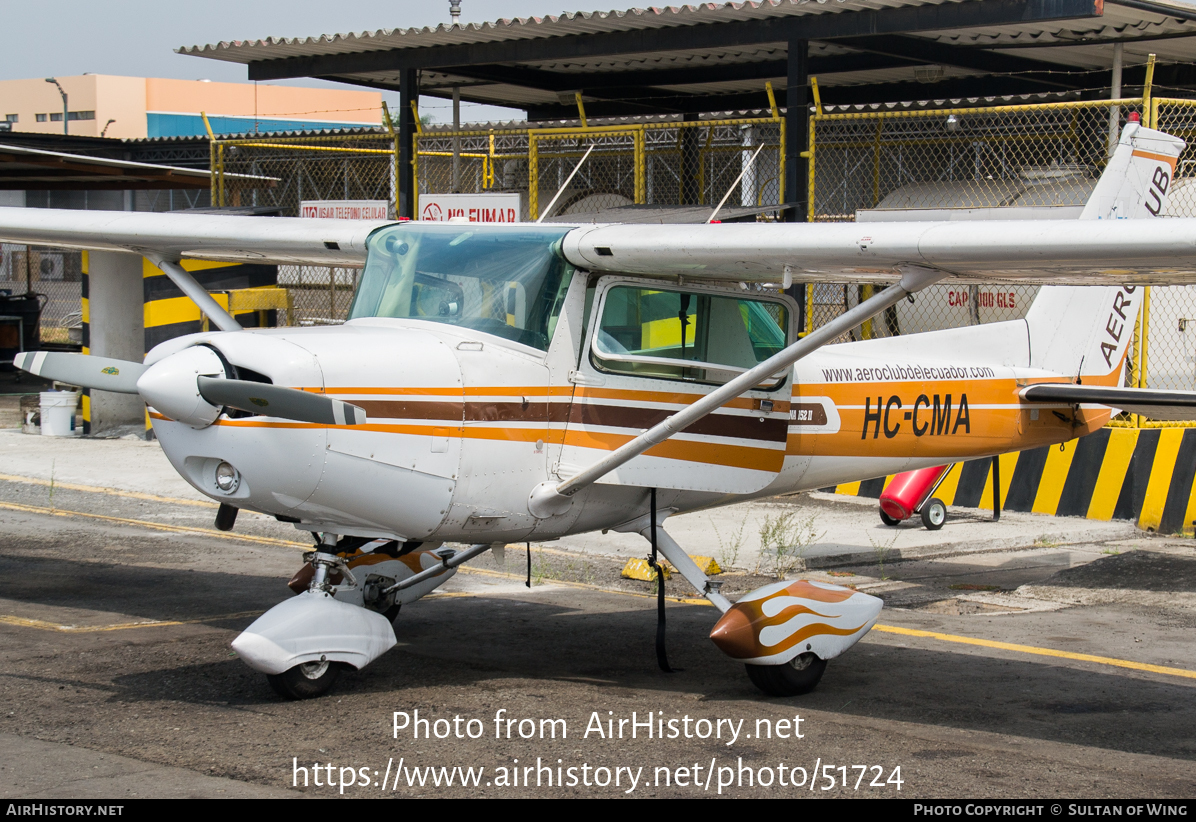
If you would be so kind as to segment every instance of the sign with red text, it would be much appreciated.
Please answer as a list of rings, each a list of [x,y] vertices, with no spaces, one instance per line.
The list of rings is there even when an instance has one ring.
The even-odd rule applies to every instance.
[[[450,220],[483,223],[513,223],[521,221],[522,217],[521,195],[517,193],[493,193],[489,194],[421,194],[419,198],[419,211],[418,220],[446,222]]]
[[[306,218],[319,218],[384,221],[390,219],[390,203],[386,200],[318,200],[318,201],[301,201],[300,216]]]

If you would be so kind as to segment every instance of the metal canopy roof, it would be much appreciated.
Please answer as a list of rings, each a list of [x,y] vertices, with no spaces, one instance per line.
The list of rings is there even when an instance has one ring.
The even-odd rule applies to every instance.
[[[313,38],[240,41],[178,49],[182,53],[246,64],[253,80],[308,76],[395,90],[405,69],[421,69],[420,94],[448,97],[456,85],[464,100],[526,108],[532,120],[573,116],[573,93],[581,90],[588,114],[596,116],[765,108],[764,81],[773,80],[783,105],[789,40],[810,40],[808,73],[817,76],[825,104],[837,104],[1068,91],[1094,94],[1109,87],[1114,43],[1124,43],[1126,87],[1142,84],[1147,53],[1157,53],[1156,85],[1196,90],[1196,5],[1172,0],[755,0],[501,20],[493,23],[327,35]]]
[[[50,151],[0,144],[0,190],[93,190],[168,189],[206,189],[210,187],[210,171]],[[234,175],[247,181],[251,180],[263,185],[272,185],[278,178]]]

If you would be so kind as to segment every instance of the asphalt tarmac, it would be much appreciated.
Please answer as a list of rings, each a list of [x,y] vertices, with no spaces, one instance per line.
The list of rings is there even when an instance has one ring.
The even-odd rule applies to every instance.
[[[0,467],[0,651],[0,796],[111,799],[142,796],[859,797],[1030,799],[1191,797],[1196,773],[1196,672],[1191,635],[1196,623],[1196,550],[1191,540],[1132,534],[1119,527],[1094,536],[1089,523],[1040,517],[1006,528],[1007,542],[967,538],[969,523],[981,532],[982,514],[953,509],[960,531],[947,543],[919,545],[918,528],[900,531],[907,550],[898,557],[870,548],[794,574],[855,586],[887,600],[878,625],[859,645],[831,663],[814,693],[791,699],[765,698],[706,638],[718,611],[672,598],[667,605],[667,651],[675,674],[659,671],[654,646],[656,611],[649,584],[619,578],[625,550],[593,543],[532,546],[532,587],[525,587],[526,555],[518,546],[473,561],[440,591],[403,610],[395,624],[400,645],[363,671],[344,674],[329,697],[303,702],[284,702],[230,651],[229,642],[260,613],[290,594],[284,583],[299,566],[307,535],[263,517],[242,515],[232,535],[212,530],[213,507],[164,480],[151,487],[71,469],[71,452],[96,455],[116,473],[160,470],[161,453],[140,443],[64,443],[50,479],[17,458]],[[875,510],[865,502],[815,496],[768,502],[823,522],[874,528]],[[755,587],[770,571],[752,560],[728,569],[728,586]],[[690,553],[718,553],[719,541],[709,538]],[[23,438],[2,454],[25,453],[31,438]],[[687,595],[676,577],[667,593]]]

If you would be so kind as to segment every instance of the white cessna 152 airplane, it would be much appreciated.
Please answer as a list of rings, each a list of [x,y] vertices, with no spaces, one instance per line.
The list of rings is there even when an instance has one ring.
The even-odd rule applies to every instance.
[[[182,337],[156,346],[141,363],[62,353],[25,353],[17,364],[31,373],[99,390],[136,393],[146,401],[162,449],[185,479],[221,505],[217,527],[232,528],[238,508],[264,512],[317,535],[319,544],[292,584],[303,592],[263,614],[232,643],[242,659],[292,699],[324,694],[343,666],[362,668],[394,645],[396,611],[446,582],[458,565],[493,546],[604,529],[641,533],[722,613],[710,636],[769,695],[802,694],[816,685],[828,660],[846,651],[873,626],[882,602],[849,589],[809,581],[777,581],[730,603],[661,526],[671,514],[1071,440],[1102,427],[1114,407],[1188,419],[1196,395],[1120,387],[1143,284],[1196,283],[1196,219],[1144,219],[1162,212],[1183,140],[1130,123],[1078,221],[977,221],[811,224],[635,225],[361,223],[329,220],[0,209],[0,237],[9,241],[133,252],[155,261],[221,330]],[[348,322],[338,327],[244,330],[181,268],[182,258],[364,267]],[[945,279],[1046,284],[1023,320],[829,346],[840,335],[924,287]],[[888,287],[800,340],[794,332],[796,303],[775,288],[802,281],[882,283]]]

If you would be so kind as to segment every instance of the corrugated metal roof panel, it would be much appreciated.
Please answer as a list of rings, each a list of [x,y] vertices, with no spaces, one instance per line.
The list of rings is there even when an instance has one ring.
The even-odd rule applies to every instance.
[[[745,2],[708,3],[598,12],[578,12],[539,17],[509,18],[492,22],[405,29],[388,29],[302,38],[267,38],[178,48],[177,52],[240,63],[293,57],[468,44],[696,25],[777,17],[838,13],[894,7],[935,5],[963,2],[959,0],[749,0]]]

